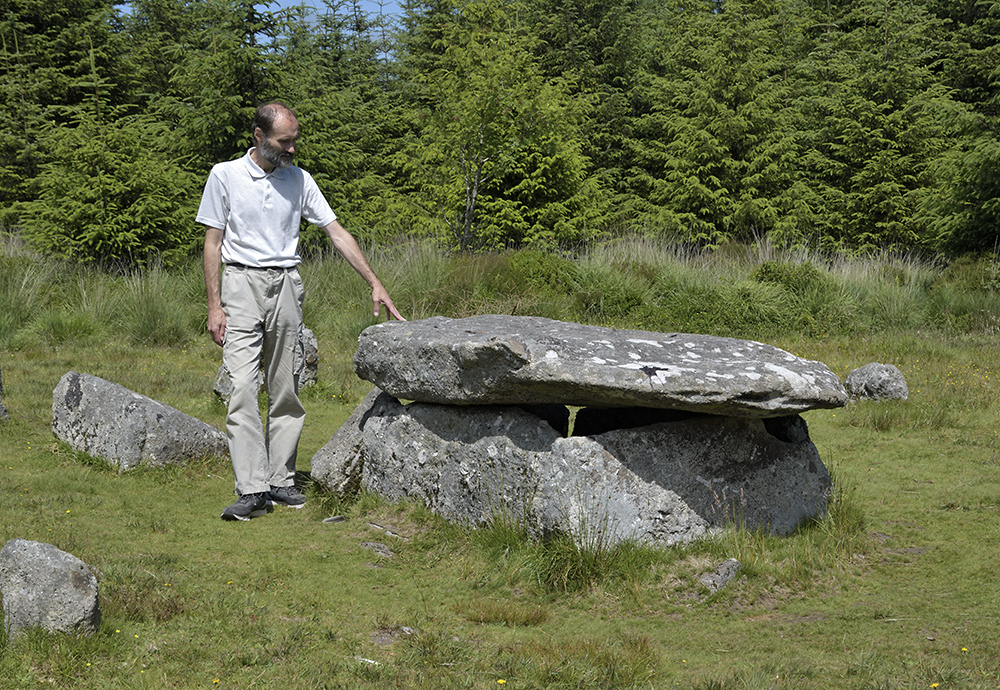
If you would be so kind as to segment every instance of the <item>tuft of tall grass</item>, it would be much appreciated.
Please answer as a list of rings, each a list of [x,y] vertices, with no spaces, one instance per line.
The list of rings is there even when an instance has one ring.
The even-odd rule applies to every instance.
[[[871,547],[866,514],[859,496],[857,483],[847,475],[832,471],[833,489],[826,515],[814,523],[814,527],[823,537],[822,547],[833,559],[848,558],[868,552]]]
[[[519,627],[540,625],[549,619],[548,609],[541,605],[535,604],[526,604],[510,599],[501,600],[479,599],[459,608],[459,612],[468,620],[482,624],[500,624],[510,627]]]
[[[588,263],[580,266],[576,274],[575,296],[578,310],[589,319],[605,322],[609,325],[625,322],[651,300],[651,285],[643,278],[613,265],[602,265],[594,263]]]
[[[524,523],[499,514],[472,533],[472,542],[482,553],[490,571],[485,577],[514,585],[527,584],[535,586],[546,592],[579,592],[602,586],[614,587],[648,581],[653,577],[654,566],[670,559],[661,548],[631,540],[612,542],[599,530],[591,530],[583,537],[555,531],[536,538]]]
[[[85,343],[93,337],[101,332],[101,324],[85,313],[72,309],[57,307],[49,307],[35,317],[28,328],[28,333],[49,345],[71,342]]]
[[[4,306],[0,313],[0,344],[10,347],[15,345],[15,335],[38,315],[60,301],[59,294],[61,289],[60,266],[55,262],[42,260],[37,257],[33,257],[0,255],[0,301]]]
[[[178,275],[155,265],[129,274],[124,279],[124,292],[118,317],[118,327],[135,344],[177,346],[188,342],[197,331],[205,308],[205,299],[193,302]]]

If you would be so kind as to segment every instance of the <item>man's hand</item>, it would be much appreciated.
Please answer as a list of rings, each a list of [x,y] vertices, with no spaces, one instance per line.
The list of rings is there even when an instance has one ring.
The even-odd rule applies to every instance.
[[[372,297],[374,308],[374,316],[379,318],[381,305],[385,305],[387,309],[389,318],[393,318],[400,321],[405,321],[394,305],[392,300],[383,286],[379,283],[373,288]]]
[[[224,342],[227,321],[223,311],[220,306],[219,308],[210,308],[208,316],[208,329],[213,340],[217,345],[222,346]]]

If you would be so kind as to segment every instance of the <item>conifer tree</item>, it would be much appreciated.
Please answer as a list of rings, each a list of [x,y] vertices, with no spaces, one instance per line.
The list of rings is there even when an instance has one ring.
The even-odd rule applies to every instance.
[[[70,121],[57,123],[39,137],[39,146],[45,161],[37,180],[37,197],[22,204],[23,235],[42,253],[82,262],[95,262],[122,267],[155,259],[169,265],[192,251],[200,234],[192,222],[199,179],[181,167],[178,153],[171,148],[174,141],[165,125],[146,114],[128,115],[129,106],[113,106],[108,97],[114,83],[100,75],[94,60],[89,78],[75,82],[76,87],[91,90],[91,97],[68,109]]]
[[[801,151],[801,124],[793,107],[794,89],[788,75],[798,47],[783,45],[786,18],[779,3],[732,1],[722,6],[713,2],[665,5],[656,24],[656,60],[643,86],[649,100],[649,112],[638,118],[633,146],[635,165],[630,182],[637,193],[633,207],[650,229],[687,241],[711,245],[730,239],[746,240],[780,230],[791,237],[797,224],[809,219],[808,195],[797,166]]]
[[[955,106],[947,89],[935,77],[939,23],[927,13],[924,5],[891,3],[886,0],[860,0],[828,18],[832,30],[823,33],[811,60],[822,67],[812,85],[808,116],[811,122],[810,161],[824,202],[818,221],[824,225],[824,239],[837,245],[862,250],[891,247],[929,247],[932,241],[926,217],[919,212],[939,193],[930,163],[952,145],[945,119]]]
[[[111,0],[6,0],[0,13],[0,118],[7,125],[0,128],[0,226],[17,225],[18,203],[31,199],[35,193],[34,182],[44,161],[39,150],[39,138],[55,123],[68,121],[72,107],[88,96],[84,83],[94,61],[99,69],[106,72],[114,57],[108,52],[109,18],[113,12]]]
[[[463,6],[453,20],[437,27],[439,56],[425,55],[416,64],[434,68],[415,75],[420,88],[418,102],[425,105],[423,126],[406,150],[406,169],[427,206],[426,211],[458,249],[465,250],[523,244],[579,241],[599,227],[600,199],[597,187],[587,182],[586,163],[578,143],[572,104],[563,81],[544,79],[534,58],[534,37],[518,20],[519,6],[507,6],[496,0],[475,0]]]

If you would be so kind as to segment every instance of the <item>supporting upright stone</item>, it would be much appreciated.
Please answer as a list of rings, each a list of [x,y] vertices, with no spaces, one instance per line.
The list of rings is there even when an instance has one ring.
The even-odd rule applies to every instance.
[[[390,500],[415,499],[446,518],[468,524],[483,524],[499,517],[524,524],[540,534],[556,530],[568,533],[584,543],[598,539],[611,544],[627,539],[669,544],[691,541],[718,527],[734,523],[787,535],[803,521],[825,513],[831,489],[830,478],[800,416],[760,419],[681,414],[644,426],[608,430],[593,436],[564,437],[543,419],[515,406],[457,406],[417,403],[403,405],[389,395],[375,391],[313,460],[313,478],[334,492],[355,483]]]

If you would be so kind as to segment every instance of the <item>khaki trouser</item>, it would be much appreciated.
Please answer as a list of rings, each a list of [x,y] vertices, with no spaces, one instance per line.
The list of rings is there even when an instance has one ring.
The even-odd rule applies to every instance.
[[[266,491],[272,486],[288,486],[293,485],[298,444],[304,421],[304,409],[298,397],[298,381],[304,365],[302,338],[302,307],[304,288],[297,269],[262,269],[228,266],[223,271],[221,297],[226,320],[223,361],[231,376],[232,390],[226,423],[229,446],[234,471],[236,492],[241,495]],[[263,369],[267,395],[267,424],[261,419],[258,397],[259,371]]]

